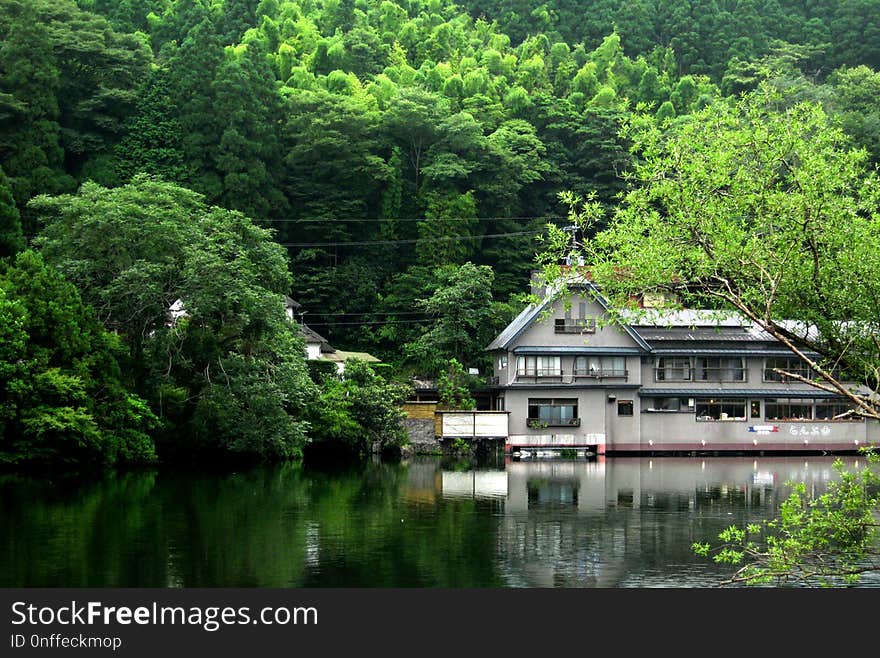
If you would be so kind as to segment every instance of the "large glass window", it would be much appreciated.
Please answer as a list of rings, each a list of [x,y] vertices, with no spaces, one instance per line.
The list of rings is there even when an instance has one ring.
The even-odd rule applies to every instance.
[[[676,356],[674,357],[658,357],[655,370],[655,377],[656,381],[691,381],[691,363],[689,357],[684,357]]]
[[[712,399],[697,399],[695,406],[696,419],[699,421],[713,421],[746,420],[746,401],[739,399],[714,398]]]
[[[562,377],[561,360],[559,356],[517,356],[517,375],[529,377]]]
[[[765,420],[788,421],[801,421],[813,419],[813,399],[806,399],[769,398],[765,402]]]
[[[816,420],[837,421],[862,421],[861,417],[853,414],[854,406],[848,402],[833,400],[817,400],[815,404],[815,416]]]
[[[528,426],[533,427],[572,426],[580,426],[580,421],[578,414],[578,402],[576,398],[528,398]]]
[[[701,381],[746,381],[744,362],[743,357],[698,357],[696,360],[696,380]]]
[[[766,382],[785,382],[793,379],[773,370],[776,369],[806,378],[810,378],[811,371],[805,362],[798,358],[794,357],[772,357],[766,359],[763,374],[763,380]]]
[[[688,398],[670,397],[662,398],[647,398],[644,410],[649,412],[664,411],[693,411],[693,400]]]
[[[575,358],[575,376],[600,378],[603,377],[626,378],[628,374],[626,368],[626,359],[622,356],[580,356]]]

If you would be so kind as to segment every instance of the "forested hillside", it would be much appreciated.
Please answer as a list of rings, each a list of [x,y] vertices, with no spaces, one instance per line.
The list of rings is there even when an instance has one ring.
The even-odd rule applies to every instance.
[[[35,195],[73,193],[87,180],[113,189],[144,173],[201,193],[206,204],[242,212],[270,230],[289,253],[293,280],[289,293],[303,305],[306,321],[338,347],[367,350],[414,371],[434,371],[442,358],[465,353],[481,366],[479,349],[516,309],[509,296],[526,291],[538,234],[547,222],[564,223],[566,211],[556,195],[565,189],[609,204],[621,188],[631,155],[618,127],[636,112],[646,111],[660,122],[674,121],[720,97],[741,94],[768,78],[792,100],[819,100],[876,162],[880,156],[880,0],[831,1],[615,0],[553,2],[409,0],[0,0],[0,248],[8,255],[39,231],[37,210],[27,204]],[[443,299],[450,289],[459,294],[460,305]]]

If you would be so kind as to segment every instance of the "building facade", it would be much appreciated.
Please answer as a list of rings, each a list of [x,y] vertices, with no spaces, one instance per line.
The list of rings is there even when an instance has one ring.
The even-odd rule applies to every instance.
[[[855,452],[865,445],[878,443],[880,423],[855,416],[847,399],[784,376],[780,371],[808,376],[807,368],[794,354],[751,322],[709,311],[649,311],[633,318],[632,325],[609,321],[607,304],[585,286],[567,301],[547,297],[542,303],[528,307],[487,347],[494,359],[494,409],[509,412],[507,451],[588,449],[600,454],[678,453]]]

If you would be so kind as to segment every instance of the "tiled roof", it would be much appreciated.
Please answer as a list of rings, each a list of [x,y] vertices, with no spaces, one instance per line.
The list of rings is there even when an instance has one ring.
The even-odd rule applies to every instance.
[[[837,394],[815,389],[727,389],[705,388],[641,388],[638,394],[643,397],[685,397],[704,398],[709,397],[716,398],[824,398],[843,397]]]
[[[768,357],[793,357],[794,353],[785,348],[779,349],[749,348],[745,347],[739,348],[697,348],[687,345],[687,346],[663,348],[656,348],[652,350],[652,354],[660,356],[667,355],[723,356]],[[819,355],[812,352],[806,352],[808,356],[815,357]]]

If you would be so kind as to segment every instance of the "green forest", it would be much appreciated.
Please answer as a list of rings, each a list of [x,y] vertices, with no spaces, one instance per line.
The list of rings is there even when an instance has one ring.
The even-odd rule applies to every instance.
[[[768,85],[788,104],[818,104],[876,167],[880,158],[880,0],[656,0],[529,3],[519,0],[0,0],[0,296],[0,461],[139,462],[209,453],[296,458],[308,443],[338,443],[359,452],[378,437],[399,443],[390,409],[406,396],[406,385],[360,366],[343,382],[308,371],[301,339],[284,318],[284,295],[301,303],[305,322],[339,349],[368,351],[391,365],[398,378],[441,376],[451,361],[487,374],[484,347],[520,308],[546,227],[569,223],[563,192],[610,208],[623,190],[636,157],[623,127],[636,119],[670,130],[706,108]],[[168,307],[185,298],[188,318],[168,324]]]

